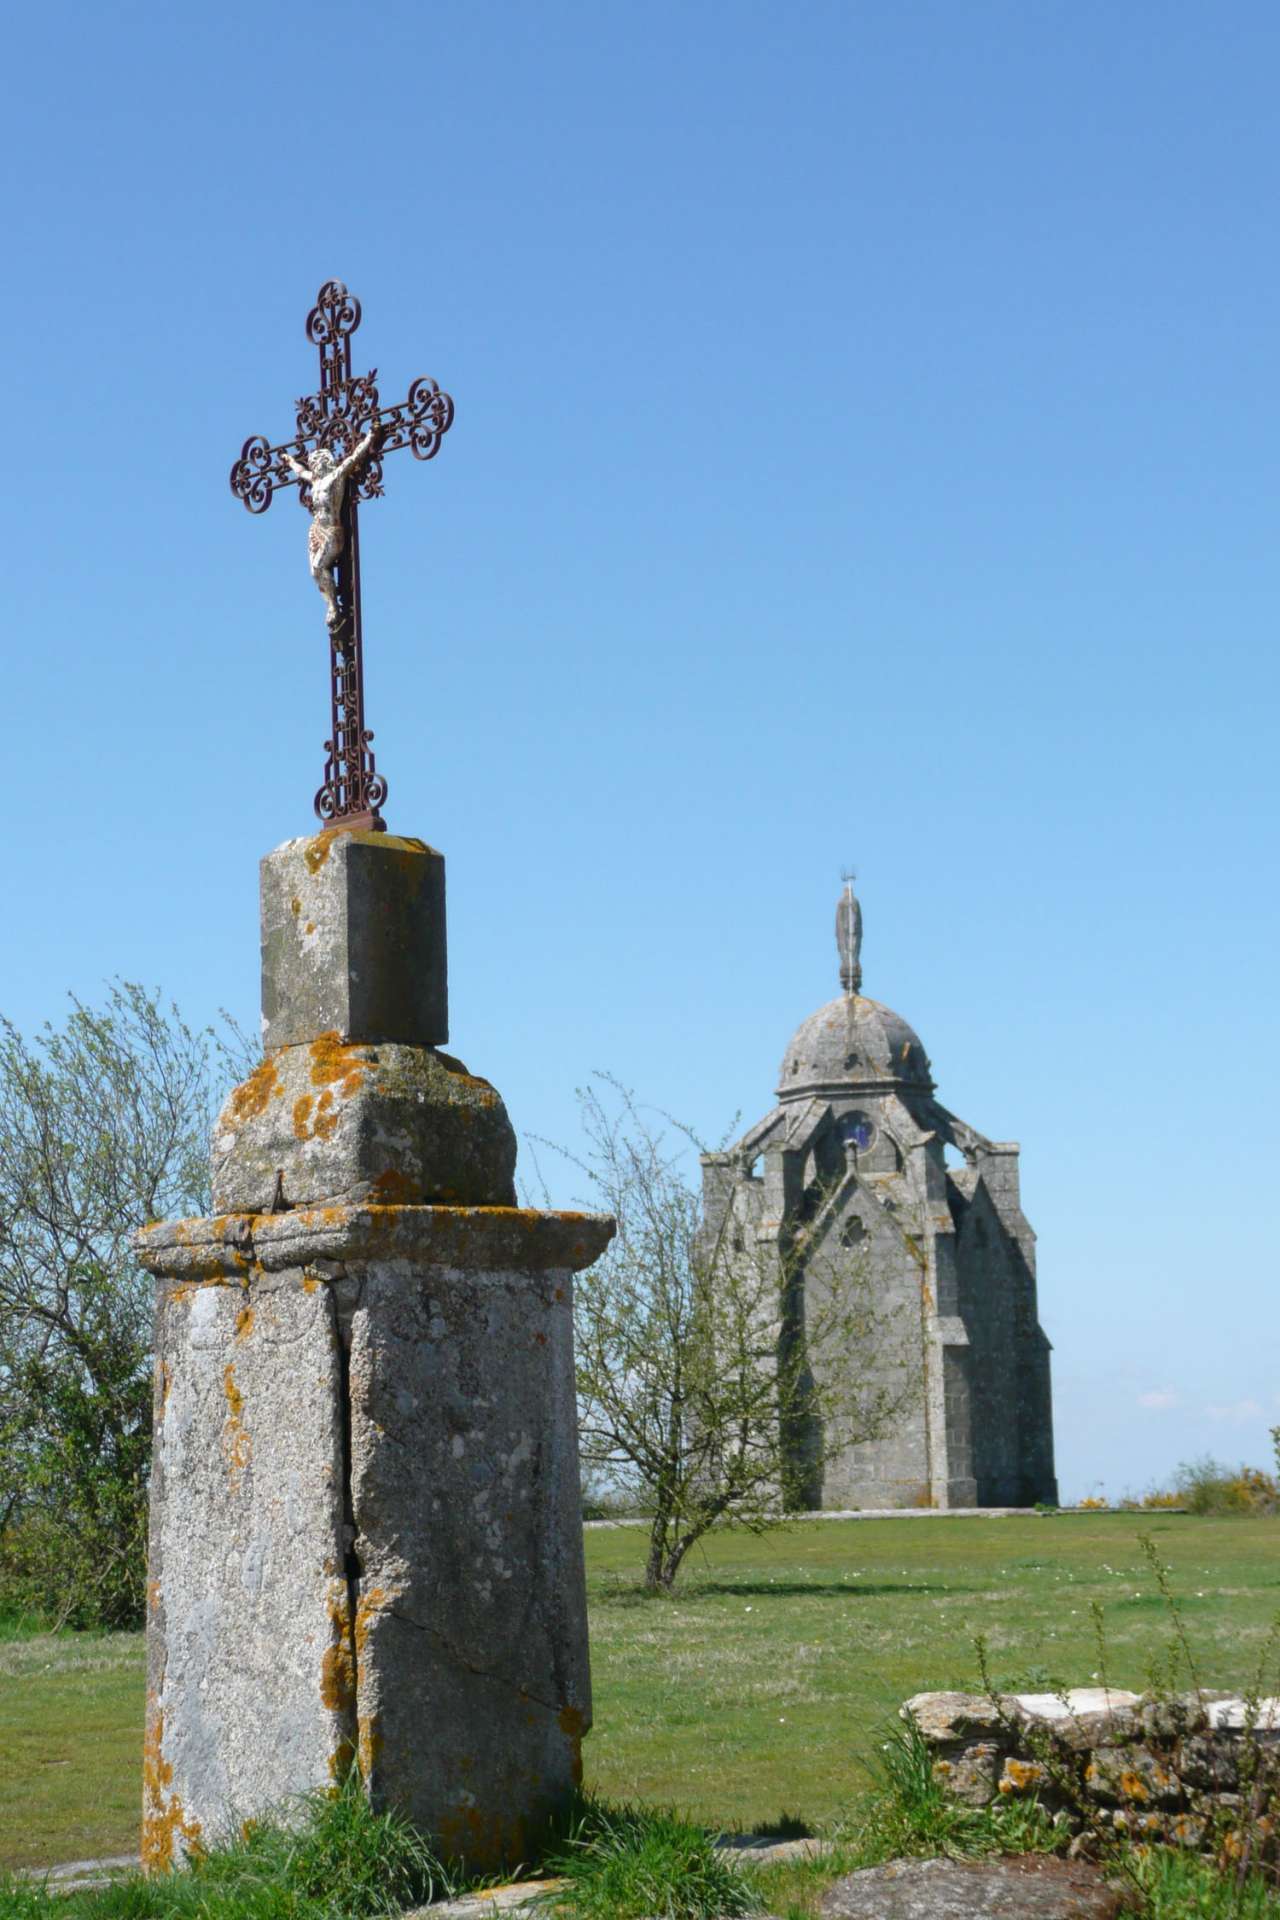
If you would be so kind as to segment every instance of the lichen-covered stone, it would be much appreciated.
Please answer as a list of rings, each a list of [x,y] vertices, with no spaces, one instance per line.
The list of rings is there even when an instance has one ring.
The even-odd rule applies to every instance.
[[[274,1207],[357,1203],[515,1206],[516,1138],[499,1093],[452,1056],[428,1048],[394,1044],[345,1044],[331,1031],[303,1045],[280,1048],[228,1096],[215,1126],[212,1141],[213,1201],[217,1212],[265,1213]]]
[[[607,1246],[615,1225],[607,1216],[517,1208],[337,1205],[250,1216],[235,1214],[154,1223],[136,1235],[138,1263],[155,1275],[184,1280],[228,1277],[247,1285],[254,1275],[303,1267],[314,1277],[336,1278],[343,1268],[406,1258],[423,1265],[544,1272],[554,1267],[576,1271],[590,1264]]]
[[[903,1704],[901,1715],[911,1719],[923,1738],[931,1745],[949,1745],[969,1737],[999,1732],[1007,1715],[1003,1702],[998,1704],[983,1694],[955,1692],[931,1692],[916,1695]]]
[[[572,1346],[572,1276],[604,1250],[614,1223],[595,1215],[530,1211],[514,1205],[515,1139],[498,1093],[437,1048],[445,1033],[443,861],[421,843],[368,834],[327,833],[280,848],[262,865],[265,1060],[225,1104],[214,1143],[215,1215],[153,1224],[137,1235],[138,1260],[161,1281],[148,1645],[151,1686],[146,1763],[146,1863],[154,1869],[357,1768],[373,1801],[406,1810],[444,1852],[485,1874],[528,1857],[550,1814],[566,1812],[590,1715]]]
[[[354,1758],[377,1804],[402,1806],[449,1852],[486,1874],[524,1858],[548,1815],[565,1810],[590,1717],[572,1355],[572,1272],[602,1251],[613,1224],[599,1217],[495,1208],[334,1207],[252,1217],[224,1216],[152,1226],[140,1236],[140,1259],[161,1277],[149,1634],[152,1693],[146,1767],[146,1862],[155,1868],[309,1789],[328,1786]]]
[[[543,1822],[564,1806],[581,1777],[580,1744],[591,1720],[574,1389],[570,1274],[435,1268],[392,1261],[369,1269],[350,1317],[350,1373],[353,1514],[361,1573],[357,1629],[359,1743],[374,1804],[396,1806],[477,1870],[492,1871],[531,1857]]]
[[[1160,1695],[1141,1699],[1131,1711],[1136,1730],[1145,1739],[1167,1741],[1181,1738],[1198,1733],[1209,1725],[1207,1701],[1195,1691],[1171,1695]]]
[[[1251,1728],[1260,1739],[1271,1738],[1280,1739],[1280,1698],[1272,1697],[1259,1699],[1252,1706],[1244,1697],[1237,1695],[1213,1700],[1206,1709],[1210,1728],[1217,1731],[1243,1732]]]
[[[1177,1775],[1166,1761],[1150,1749],[1143,1747],[1106,1748],[1095,1748],[1084,1774],[1086,1788],[1093,1797],[1143,1809],[1179,1807],[1186,1796]]]
[[[1139,1730],[1133,1712],[1141,1697],[1125,1690],[1090,1687],[1068,1689],[1061,1693],[1024,1694],[1016,1696],[1016,1710],[1029,1726],[1052,1735],[1055,1745],[1071,1752],[1083,1753],[1096,1746],[1133,1738]]]
[[[836,1882],[823,1896],[817,1911],[828,1920],[977,1920],[978,1915],[1006,1920],[1117,1920],[1126,1903],[1095,1868],[1082,1861],[1066,1861],[1044,1856],[1022,1856],[995,1860],[961,1861],[947,1859],[903,1860],[856,1872]]]
[[[932,1769],[933,1777],[953,1799],[975,1807],[987,1806],[995,1796],[1003,1756],[1001,1747],[993,1742],[974,1742],[934,1761]]]
[[[1190,1787],[1218,1792],[1233,1792],[1240,1785],[1238,1742],[1201,1733],[1183,1741],[1179,1754],[1179,1772],[1184,1782]]]
[[[297,1272],[257,1277],[248,1291],[238,1283],[166,1284],[159,1288],[148,1598],[148,1700],[144,1774],[143,1861],[151,1870],[167,1867],[231,1828],[237,1818],[331,1782],[354,1741],[354,1692],[347,1640],[339,1354],[332,1300]]]
[[[1169,1815],[1127,1807],[1101,1808],[1096,1817],[1100,1828],[1109,1827],[1132,1838],[1144,1841],[1154,1841],[1166,1838],[1169,1830]]]
[[[399,1042],[414,1046],[440,1046],[448,1040],[444,858],[422,841],[378,833],[327,831],[312,837],[290,840],[265,857],[260,870],[263,1041],[265,1050],[304,1043],[333,1030],[343,1042]]]
[[[1022,1759],[1016,1756],[1010,1756],[1005,1759],[998,1783],[998,1791],[1003,1796],[1025,1796],[1039,1793],[1052,1786],[1052,1775],[1048,1767],[1041,1762]]]

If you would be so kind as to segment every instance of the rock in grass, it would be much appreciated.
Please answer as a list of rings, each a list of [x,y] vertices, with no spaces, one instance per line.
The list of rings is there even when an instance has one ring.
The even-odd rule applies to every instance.
[[[964,1862],[941,1859],[897,1862],[857,1872],[836,1882],[825,1895],[818,1911],[829,1920],[977,1920],[983,1916],[1011,1920],[1115,1920],[1124,1910],[1121,1895],[1104,1881],[1097,1869],[1084,1862],[1030,1855],[991,1860]]]
[[[988,1805],[995,1796],[1003,1758],[1002,1748],[993,1741],[972,1743],[954,1757],[943,1757],[934,1762],[932,1769],[933,1777],[953,1799],[978,1808]]]
[[[1004,1706],[981,1694],[957,1692],[932,1692],[915,1695],[900,1708],[901,1716],[912,1720],[923,1738],[929,1745],[945,1745],[975,1736],[998,1734],[1001,1730]],[[1016,1723],[1017,1715],[1015,1706],[1012,1716]]]

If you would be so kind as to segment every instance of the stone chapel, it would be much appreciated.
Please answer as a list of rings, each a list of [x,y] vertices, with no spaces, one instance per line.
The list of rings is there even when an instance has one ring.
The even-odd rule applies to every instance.
[[[731,1229],[732,1243],[776,1259],[803,1317],[805,1297],[834,1257],[857,1259],[877,1325],[873,1348],[843,1353],[839,1360],[900,1399],[903,1410],[883,1439],[811,1449],[812,1463],[795,1462],[800,1505],[817,1509],[1025,1506],[1056,1501],[1048,1341],[1038,1323],[1034,1233],[1020,1206],[1018,1145],[988,1139],[940,1104],[922,1041],[900,1015],[861,993],[861,908],[849,883],[836,911],[842,993],[802,1021],[785,1051],[775,1107],[730,1150],[702,1157],[707,1231]]]

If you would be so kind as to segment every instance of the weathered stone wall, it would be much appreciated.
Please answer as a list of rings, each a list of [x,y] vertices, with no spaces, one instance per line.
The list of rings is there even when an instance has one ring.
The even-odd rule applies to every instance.
[[[1022,1275],[1020,1259],[1003,1226],[981,1181],[968,1204],[963,1206],[956,1242],[959,1309],[971,1336],[971,1390],[973,1414],[973,1465],[978,1504],[990,1506],[1032,1504],[1038,1495],[1024,1490],[1022,1463],[1021,1351],[1016,1315]]]
[[[821,1317],[825,1258],[832,1258],[850,1289],[865,1289],[867,1309],[875,1316],[875,1333],[843,1352],[831,1351],[814,1355],[815,1372],[822,1377],[835,1370],[848,1370],[871,1393],[881,1392],[901,1405],[901,1413],[888,1430],[867,1441],[833,1448],[827,1453],[817,1506],[830,1509],[913,1507],[930,1504],[931,1468],[925,1407],[928,1366],[924,1276],[918,1256],[881,1206],[856,1192],[850,1194],[839,1225],[817,1256],[806,1276],[807,1290],[818,1295],[817,1313]]]
[[[1255,1841],[1264,1851],[1275,1846],[1275,1822],[1268,1808],[1280,1794],[1280,1699],[1264,1699],[1251,1710],[1243,1696],[1205,1690],[1166,1697],[1088,1687],[1063,1693],[993,1697],[951,1692],[919,1694],[901,1708],[934,1752],[933,1774],[951,1796],[974,1806],[986,1806],[998,1797],[1034,1796],[1078,1833],[1081,1847],[1108,1828],[1196,1848],[1211,1844],[1231,1850],[1231,1832],[1239,1824],[1248,1792]]]

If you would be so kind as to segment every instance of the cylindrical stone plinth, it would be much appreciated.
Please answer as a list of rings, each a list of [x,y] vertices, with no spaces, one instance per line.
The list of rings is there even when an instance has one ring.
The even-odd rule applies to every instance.
[[[613,1223],[598,1216],[505,1208],[358,1205],[164,1222],[140,1235],[140,1257],[159,1283],[148,1639],[149,1694],[143,1857],[156,1868],[358,1765],[375,1805],[399,1807],[448,1855],[486,1872],[527,1857],[574,1785],[590,1713],[572,1346],[572,1275],[603,1251]]]

